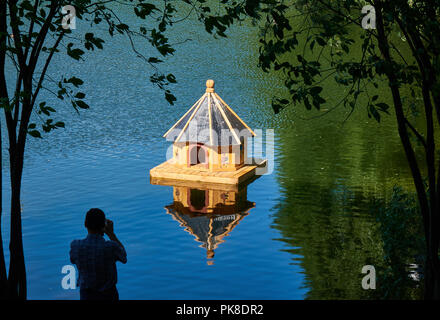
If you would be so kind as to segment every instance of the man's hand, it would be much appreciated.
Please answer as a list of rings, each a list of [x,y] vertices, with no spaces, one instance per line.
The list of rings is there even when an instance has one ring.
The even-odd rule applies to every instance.
[[[125,250],[123,245],[122,244],[118,239],[114,233],[113,221],[106,219],[106,223],[104,228],[104,232],[109,238],[111,240],[116,242]]]
[[[112,221],[108,219],[106,219],[106,223],[104,229],[104,233],[108,236],[114,235],[114,232],[113,221]]]
[[[120,261],[125,264],[127,261],[126,256],[126,252],[124,247],[117,237],[116,236],[114,232],[114,225],[112,220],[106,219],[106,221],[104,229],[104,233],[108,236],[110,240],[115,242],[120,246],[120,249],[116,251],[120,253],[116,257],[118,261]]]

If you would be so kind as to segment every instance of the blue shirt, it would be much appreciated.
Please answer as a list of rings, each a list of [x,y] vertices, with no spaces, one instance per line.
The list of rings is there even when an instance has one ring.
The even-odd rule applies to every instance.
[[[127,261],[126,252],[123,247],[114,241],[106,241],[103,236],[98,234],[88,234],[87,238],[80,240],[74,240],[71,242],[70,257],[71,262],[77,266],[79,273],[78,283],[81,289],[87,288],[102,291],[112,288],[117,282],[117,277],[116,260],[125,264]]]

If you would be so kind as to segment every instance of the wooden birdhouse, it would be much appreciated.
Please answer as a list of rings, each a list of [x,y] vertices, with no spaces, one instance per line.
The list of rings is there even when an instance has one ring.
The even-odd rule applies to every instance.
[[[223,100],[218,95],[214,90],[214,81],[209,79],[206,83],[207,88],[205,94],[165,133],[164,137],[174,142],[173,151],[173,159],[176,166],[189,168],[204,171],[234,171],[243,166],[246,157],[247,139],[256,135]]]
[[[248,138],[256,136],[252,130],[224,101],[214,90],[214,80],[206,80],[206,91],[198,101],[163,135],[166,139],[173,142],[172,158],[149,171],[152,178],[198,181],[212,183],[237,184],[255,174],[255,168],[266,163],[257,163],[248,161],[247,148]]]

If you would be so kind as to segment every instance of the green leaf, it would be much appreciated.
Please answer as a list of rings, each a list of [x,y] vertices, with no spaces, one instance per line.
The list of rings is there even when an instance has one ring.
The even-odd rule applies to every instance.
[[[67,54],[71,57],[76,60],[79,60],[84,53],[84,51],[80,49],[76,48],[77,49],[72,49],[73,43],[69,43],[67,47]]]
[[[165,97],[168,102],[172,105],[174,105],[174,101],[176,101],[176,99],[174,95],[172,95],[168,90],[166,91],[165,92]]]
[[[310,90],[310,93],[313,95],[318,95],[323,89],[323,88],[319,86],[314,86],[316,87],[312,87]]]
[[[78,92],[75,96],[75,98],[81,99],[85,98],[86,95],[82,92]]]
[[[306,98],[304,98],[304,100],[305,106],[307,110],[311,110],[312,108],[312,107],[308,99]]]
[[[135,14],[141,18],[142,19],[144,19],[149,15],[155,10],[157,10],[156,6],[152,4],[148,3],[141,3],[136,7],[134,9]]]
[[[380,109],[380,111],[384,112],[388,114],[389,114],[388,109],[389,109],[389,105],[385,103],[381,102],[382,103],[378,103],[377,102],[376,107]]]
[[[163,61],[155,57],[150,57],[148,60],[149,63],[159,63]]]
[[[32,137],[37,138],[42,138],[42,137],[39,131],[37,130],[30,130],[32,131],[28,131],[28,135],[29,133]]]
[[[272,104],[272,108],[273,108],[275,114],[278,114],[283,107],[280,105],[273,102]]]
[[[87,105],[84,101],[80,100],[77,100],[76,103],[77,106],[82,109],[88,109],[90,108],[88,104]]]
[[[320,96],[315,96],[314,99],[317,103],[322,104],[326,102],[327,101]]]
[[[380,115],[376,108],[372,105],[370,105],[369,110],[369,117],[371,113],[372,116],[373,114],[373,116],[377,122],[380,122]]]
[[[116,30],[117,28],[118,32],[123,33],[125,31],[129,30],[129,26],[126,24],[123,23],[116,25]]]
[[[175,76],[172,74],[168,74],[166,77],[167,80],[171,83],[175,83],[177,82]]]
[[[158,27],[160,32],[164,32],[166,29],[166,23],[163,19],[159,24]]]
[[[64,80],[65,83],[70,83],[74,85],[76,87],[78,87],[84,83],[83,80],[82,80],[74,76],[67,80]]]
[[[317,43],[321,46],[325,46],[327,43],[323,38],[319,37],[316,38]]]

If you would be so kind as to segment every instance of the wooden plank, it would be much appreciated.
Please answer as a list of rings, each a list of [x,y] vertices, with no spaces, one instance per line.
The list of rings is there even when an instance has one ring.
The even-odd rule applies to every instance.
[[[230,191],[237,192],[240,190],[238,185],[232,184],[228,184],[208,183],[193,181],[179,180],[167,179],[163,179],[154,177],[150,177],[150,183],[154,185],[161,185],[177,187],[187,187],[195,189],[207,190],[211,190]]]
[[[209,135],[210,139],[210,143],[211,147],[213,145],[212,128],[212,124],[211,107],[211,93],[208,93],[208,104],[209,122],[209,128],[210,132]]]
[[[213,183],[238,184],[238,179],[233,177],[218,177],[207,175],[201,175],[196,172],[194,174],[190,174],[182,172],[175,171],[155,170],[153,168],[150,172],[150,176],[154,177],[172,179],[177,180],[200,181],[200,182]]]
[[[243,173],[243,174],[238,177],[237,176],[238,182],[239,183],[240,183],[254,176],[255,176],[256,165],[255,167],[254,165],[252,169],[248,171]]]
[[[252,177],[255,176],[256,165],[248,165],[243,167],[236,171],[231,171],[213,172],[194,169],[182,168],[177,167],[171,164],[170,160],[169,160],[150,170],[150,179],[161,182],[160,184],[172,185],[173,181],[184,181],[194,183],[219,185],[217,184],[238,185]],[[172,181],[165,184],[166,180]]]

